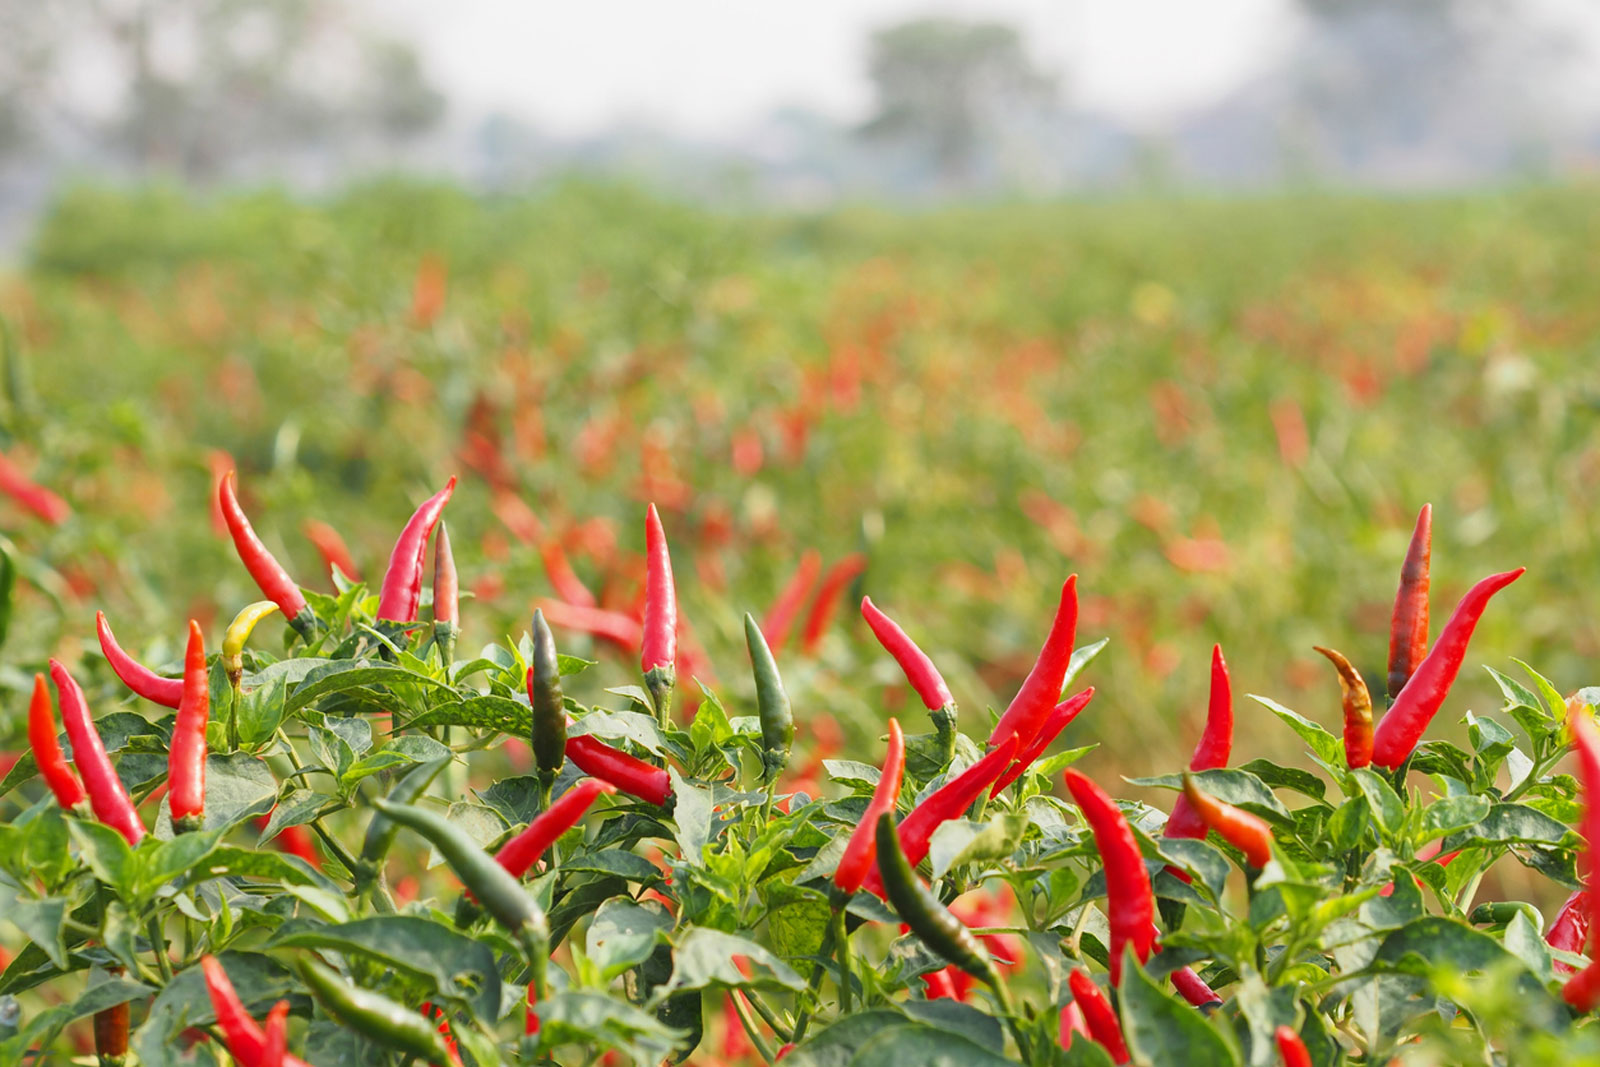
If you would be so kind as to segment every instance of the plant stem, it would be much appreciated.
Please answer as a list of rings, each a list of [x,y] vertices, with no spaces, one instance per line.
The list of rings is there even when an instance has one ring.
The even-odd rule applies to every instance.
[[[793,1031],[792,1040],[797,1045],[804,1039],[813,1012],[812,1006],[817,1000],[826,970],[825,965],[819,961],[814,966],[808,984],[806,994],[800,1005],[800,1012]],[[824,959],[830,956],[833,950],[833,941],[835,934],[835,923],[830,921],[825,930],[824,939],[819,948],[818,955]],[[835,907],[836,915],[842,905]]]
[[[739,1020],[756,1051],[764,1063],[773,1064],[773,1053],[750,1015],[745,999],[740,991],[735,990],[730,994],[730,999]]]
[[[837,927],[835,942],[840,972],[838,982],[842,1015],[848,1015],[852,1009],[852,970],[848,931],[845,925],[845,912],[842,907],[834,911],[834,922]]]
[[[163,979],[167,982],[172,981],[173,977],[170,960],[167,954],[165,939],[158,916],[151,915],[147,925],[147,934],[150,939],[152,951]]]
[[[787,1041],[793,1041],[793,1033],[792,1024],[788,1024],[783,1021],[775,1010],[765,1004],[753,990],[746,993],[746,999],[749,1003],[773,1031],[776,1036]]]

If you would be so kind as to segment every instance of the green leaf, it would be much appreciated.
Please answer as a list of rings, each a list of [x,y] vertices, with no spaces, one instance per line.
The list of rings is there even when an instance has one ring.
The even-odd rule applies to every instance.
[[[1492,806],[1488,798],[1469,795],[1459,795],[1444,798],[1428,806],[1424,812],[1422,837],[1418,840],[1418,844],[1472,827],[1488,816]]]
[[[596,873],[619,877],[629,882],[649,886],[661,883],[665,878],[659,868],[643,857],[623,849],[612,848],[588,852],[582,852],[562,859],[561,866],[562,871]]]
[[[45,952],[52,963],[59,969],[67,970],[67,948],[63,933],[64,921],[70,909],[70,901],[60,897],[34,898],[0,883],[0,915],[15,926],[26,938]]]
[[[262,759],[244,752],[207,756],[205,792],[204,830],[209,831],[229,828],[249,818],[266,814],[277,800],[278,784],[270,769]],[[156,835],[165,838],[172,837],[170,812],[164,800],[156,825]]]
[[[68,829],[83,858],[98,879],[123,896],[130,895],[137,872],[137,865],[131,848],[118,832],[104,825],[69,817]]]
[[[684,1032],[664,1025],[656,1017],[614,997],[601,992],[585,990],[570,990],[549,996],[534,1007],[540,1022],[540,1040],[546,1048],[567,1044],[638,1050],[637,1062],[655,1062],[673,1051]]]
[[[1250,698],[1265,707],[1294,730],[1311,749],[1314,755],[1325,764],[1333,765],[1343,762],[1342,741],[1319,725],[1266,697],[1249,693]]]
[[[796,959],[819,954],[831,916],[831,909],[826,895],[818,891],[773,878],[762,885],[761,892],[765,906],[769,938],[775,951],[782,957]]]
[[[668,749],[655,719],[637,712],[601,710],[597,709],[574,720],[568,731],[569,736],[591,735],[609,742],[620,741],[631,741],[656,755],[665,755]]]
[[[1006,1044],[1005,1034],[1000,1020],[968,1004],[945,998],[929,1000],[906,1000],[900,1005],[907,1015],[917,1022],[959,1035],[974,1044],[996,1053],[1004,1053]]]
[[[1577,836],[1566,825],[1527,805],[1512,803],[1494,804],[1489,811],[1477,824],[1447,838],[1443,848],[1449,850],[1476,844],[1483,845],[1536,844],[1560,847],[1572,836]]]
[[[675,947],[673,974],[662,990],[667,993],[690,989],[719,988],[763,988],[797,991],[805,987],[805,980],[780,958],[759,944],[740,937],[705,927],[697,927],[690,931]],[[752,976],[746,979],[734,961],[735,956],[744,958],[751,966]]]
[[[1212,769],[1192,773],[1194,778],[1203,791],[1226,802],[1246,809],[1282,825],[1293,825],[1293,819],[1288,810],[1276,797],[1266,783],[1252,773],[1239,769]],[[1133,785],[1182,790],[1182,774],[1170,774],[1154,777],[1127,779]]]
[[[922,1067],[1012,1067],[1014,1061],[990,1051],[948,1030],[920,1025],[911,1025],[880,1033],[866,1041],[849,1061],[849,1067],[907,1067],[910,1063]]]
[[[150,851],[141,850],[138,858],[142,861],[138,882],[138,894],[141,900],[147,898],[162,887],[186,875],[218,847],[221,838],[228,832],[226,826],[213,830],[205,830],[183,834],[173,839],[162,842]]]
[[[278,802],[256,842],[258,847],[263,847],[285,829],[306,824],[317,818],[325,811],[339,807],[339,802],[336,798],[320,793],[298,788]]]
[[[242,689],[236,698],[231,697],[235,713],[239,740],[244,746],[255,748],[268,742],[285,719],[288,682],[282,675],[275,675],[266,678],[252,688]],[[218,718],[214,707],[212,719]]]
[[[313,948],[365,955],[401,972],[429,982],[441,995],[468,1001],[480,1018],[497,1019],[501,1000],[501,980],[494,952],[485,944],[428,919],[414,916],[388,915],[360,919],[336,925],[291,930],[272,939],[273,947]]]
[[[702,864],[704,848],[711,838],[712,804],[710,791],[688,784],[670,764],[668,770],[671,779],[674,802],[673,814],[674,834],[686,862],[697,866]]]
[[[1239,1067],[1240,1059],[1220,1032],[1191,1006],[1167,993],[1141,968],[1130,946],[1123,960],[1120,1006],[1125,1039],[1136,1062],[1152,1064],[1182,1064],[1186,1067]]]
[[[3,646],[8,635],[13,614],[17,568],[9,542],[0,541],[0,646]]]
[[[532,712],[527,703],[507,697],[494,695],[482,695],[436,707],[404,723],[407,728],[462,725],[476,729],[489,730],[524,738],[530,736],[532,728]]]
[[[1009,859],[1019,847],[1028,825],[1028,818],[1023,813],[1005,813],[987,823],[977,823],[964,819],[950,820],[936,829],[930,842],[929,855],[933,876],[938,879],[953,868],[969,863]]]
[[[1255,759],[1238,768],[1254,775],[1271,788],[1287,788],[1318,800],[1325,799],[1326,785],[1320,777],[1298,768],[1283,766],[1265,759]]]
[[[1078,676],[1092,663],[1109,644],[1111,638],[1107,637],[1075,649],[1071,655],[1058,702],[1065,699],[1069,696]]]
[[[781,1061],[788,1067],[848,1067],[857,1051],[869,1042],[891,1033],[897,1034],[911,1029],[913,1025],[904,1015],[886,1010],[872,1010],[845,1016],[826,1028],[816,1032]]]
[[[608,981],[649,959],[657,944],[662,943],[673,925],[673,918],[655,901],[639,904],[625,898],[607,900],[597,912],[586,933],[585,952],[600,970],[602,977]]]
[[[1380,831],[1386,841],[1392,840],[1403,826],[1406,813],[1405,804],[1387,781],[1368,767],[1353,770],[1352,775],[1363,795],[1367,800],[1369,808]]]
[[[400,667],[363,660],[338,660],[316,667],[305,675],[286,702],[285,713],[292,715],[309,706],[321,697],[360,687],[387,686],[402,694],[417,693],[425,689],[449,689],[449,684],[426,674],[406,670]]]

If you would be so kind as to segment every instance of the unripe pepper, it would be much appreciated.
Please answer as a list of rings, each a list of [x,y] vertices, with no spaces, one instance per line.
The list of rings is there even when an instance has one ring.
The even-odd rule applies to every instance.
[[[438,526],[438,534],[435,544],[432,611],[434,639],[440,649],[443,662],[448,665],[453,658],[454,647],[459,633],[459,580],[446,525],[442,520]]]
[[[1313,1067],[1309,1051],[1297,1032],[1287,1025],[1279,1025],[1275,1032],[1275,1041],[1284,1067]]]
[[[795,734],[795,725],[789,700],[772,653],[758,625],[751,614],[745,613],[744,624],[747,648],[756,687],[758,716],[762,732],[763,758],[763,778],[771,783],[787,764]]]
[[[191,619],[185,659],[182,700],[177,711],[169,753],[169,805],[175,834],[199,829],[203,827],[207,752],[206,729],[209,716],[209,683],[203,637],[198,623]]]
[[[1214,645],[1211,664],[1210,685],[1206,725],[1190,760],[1189,770],[1204,770],[1225,767],[1230,759],[1234,722],[1230,675],[1220,645]],[[1205,827],[1184,796],[1179,796],[1163,832],[1163,836],[1175,838],[1204,838]]]
[[[81,689],[62,664],[52,658],[50,662],[51,675],[56,687],[64,726],[73,748],[73,762],[82,777],[95,819],[120,833],[129,844],[136,846],[145,834],[145,829],[130,798],[113,765],[95,728]]]
[[[932,661],[895,621],[880,610],[867,596],[861,602],[862,615],[876,638],[895,660],[929,711],[946,762],[954,752],[957,705],[942,676]]]
[[[952,819],[962,817],[994,779],[1012,762],[1017,744],[1013,736],[919,803],[897,827],[897,838],[909,864],[916,866],[926,857],[931,845],[931,838],[939,826]],[[868,872],[863,888],[881,898],[884,894],[881,878],[875,867]]]
[[[259,601],[246,606],[235,617],[225,632],[222,648],[222,663],[230,685],[237,689],[242,679],[243,667],[242,653],[256,625],[264,618],[278,609],[271,601]]]
[[[77,775],[67,761],[59,741],[52,702],[43,674],[35,674],[35,684],[29,707],[28,734],[29,742],[41,775],[60,806],[67,811],[82,815],[87,814],[88,806],[84,788]]]
[[[391,803],[409,805],[419,799],[438,775],[451,761],[452,757],[446,756],[428,762],[415,764],[409,768],[391,788],[387,798]],[[365,833],[360,859],[363,863],[375,867],[385,859],[398,833],[399,825],[379,811],[372,815]]]
[[[873,832],[876,862],[890,904],[903,922],[935,954],[992,986],[999,985],[999,977],[991,958],[967,926],[922,885],[900,848],[891,814],[882,813],[869,825]]]
[[[1035,763],[1045,750],[1088,704],[1095,692],[1092,686],[1057,705],[1031,744],[1017,756],[1014,762],[994,784],[990,792],[991,797],[997,796]]]
[[[1191,774],[1185,773],[1183,777],[1183,795],[1204,826],[1244,853],[1248,867],[1259,870],[1271,861],[1272,837],[1269,826],[1259,817],[1205,793]]]
[[[276,603],[290,624],[303,638],[310,640],[315,630],[315,618],[298,587],[258,538],[238,502],[233,484],[234,474],[231,470],[218,484],[218,503],[237,552],[246,569],[266,597]]]
[[[821,567],[821,555],[814,549],[808,549],[802,556],[794,574],[776,598],[761,623],[761,628],[771,648],[776,652],[781,652],[787,641],[792,624],[819,574]]]
[[[1472,634],[1493,595],[1513,582],[1525,572],[1525,567],[1483,578],[1463,597],[1432,648],[1401,691],[1378,725],[1374,734],[1373,763],[1390,770],[1398,769],[1409,758],[1444,701],[1461,667]]]
[[[158,675],[129,656],[117,642],[103,611],[96,614],[96,627],[101,649],[112,669],[128,688],[141,697],[162,706],[177,709],[182,698],[183,682],[182,678],[168,678]]]
[[[584,773],[611,783],[624,792],[658,806],[664,806],[671,795],[670,776],[666,770],[641,760],[590,735],[568,736],[564,753]]]
[[[376,619],[409,625],[416,621],[421,595],[422,580],[429,538],[455,488],[456,479],[453,475],[444,488],[420,505],[402,530],[393,549],[381,588]]]
[[[522,878],[556,841],[582,818],[597,797],[617,793],[616,786],[598,779],[587,778],[573,785],[532,821],[526,829],[503,845],[494,855],[496,862],[514,877]]]
[[[245,1008],[221,963],[213,956],[207,955],[200,960],[208,994],[226,1047],[241,1067],[263,1067],[266,1037],[261,1027]],[[283,1067],[309,1067],[301,1060],[287,1053],[283,1058]]]
[[[1105,995],[1087,974],[1079,968],[1069,972],[1068,983],[1075,1002],[1079,1007],[1090,1036],[1107,1050],[1115,1064],[1124,1064],[1131,1061],[1118,1019]]]
[[[547,801],[549,791],[564,762],[567,737],[567,719],[560,679],[559,660],[554,640],[541,610],[535,609],[532,621],[532,660],[526,676],[526,685],[530,701],[532,726],[530,742],[540,777],[543,796]]]
[[[382,995],[354,984],[343,975],[309,959],[301,959],[299,967],[300,976],[314,997],[335,1022],[383,1046],[437,1067],[442,1067],[453,1062],[450,1050],[432,1022],[420,1014]]]
[[[1424,658],[1428,650],[1431,543],[1431,504],[1425,504],[1420,511],[1402,568],[1391,620],[1387,681],[1387,694],[1391,701],[1396,698]]]
[[[1340,679],[1346,761],[1348,767],[1354,769],[1370,765],[1372,758],[1374,723],[1371,698],[1364,679],[1345,656],[1335,650],[1313,645],[1315,651],[1326,657],[1334,666]]]
[[[866,569],[867,557],[860,553],[853,553],[837,562],[824,574],[817,593],[802,629],[801,650],[806,656],[814,655],[826,632],[846,587]]]
[[[1113,985],[1120,985],[1124,947],[1131,944],[1140,963],[1147,960],[1154,948],[1156,938],[1154,897],[1150,878],[1130,825],[1110,797],[1081,772],[1069,768],[1065,773],[1066,785],[1091,830],[1105,870],[1108,918],[1110,929],[1110,971]]]
[[[898,798],[904,769],[904,744],[902,732],[896,720],[891,718],[888,725],[888,746],[880,778],[862,818],[850,836],[833,877],[835,887],[847,894],[859,890],[873,864],[876,847],[875,828],[880,815],[892,815]]]
[[[671,695],[676,681],[676,649],[678,618],[674,578],[666,539],[656,507],[652,504],[647,508],[646,531],[647,576],[641,649],[641,667],[647,688],[655,703],[658,720],[665,726],[670,710]]]
[[[1032,669],[1013,700],[997,723],[988,743],[992,748],[1014,734],[1024,749],[1033,741],[1059,700],[1073,650],[1078,616],[1077,575],[1071,575],[1063,585],[1058,609],[1049,634]]]

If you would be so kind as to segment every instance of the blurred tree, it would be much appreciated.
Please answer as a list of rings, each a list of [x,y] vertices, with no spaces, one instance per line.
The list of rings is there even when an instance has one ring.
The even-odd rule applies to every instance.
[[[870,41],[869,73],[876,92],[876,113],[861,129],[866,137],[907,141],[927,152],[946,186],[968,187],[991,137],[1016,117],[1057,105],[1058,79],[1040,69],[1028,55],[1021,35],[1014,27],[994,22],[969,22],[940,18],[922,18],[876,31]]]
[[[23,145],[28,135],[57,135],[69,128],[139,171],[168,170],[197,181],[266,160],[313,159],[335,149],[342,153],[371,146],[394,146],[428,129],[443,114],[443,98],[431,85],[413,45],[369,28],[336,0],[0,0],[0,152]]]

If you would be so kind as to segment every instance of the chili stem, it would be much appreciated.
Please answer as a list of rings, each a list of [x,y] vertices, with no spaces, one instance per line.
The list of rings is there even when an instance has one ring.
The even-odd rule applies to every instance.
[[[746,993],[746,998],[751,1006],[774,1032],[777,1037],[782,1038],[787,1042],[792,1040],[792,1026],[783,1022],[776,1011],[764,1003],[753,990]]]
[[[835,944],[840,972],[838,983],[842,1014],[848,1015],[852,1009],[852,970],[848,931],[845,926],[845,912],[843,908],[835,909],[833,920],[837,928]]]
[[[166,940],[162,931],[158,916],[151,915],[147,925],[147,933],[151,942],[151,947],[164,982],[171,982],[173,978],[170,960],[167,953]]]
[[[767,1064],[773,1063],[773,1053],[749,1013],[749,1009],[741,992],[735,989],[730,998],[737,1016],[752,1044],[763,1062]]]

